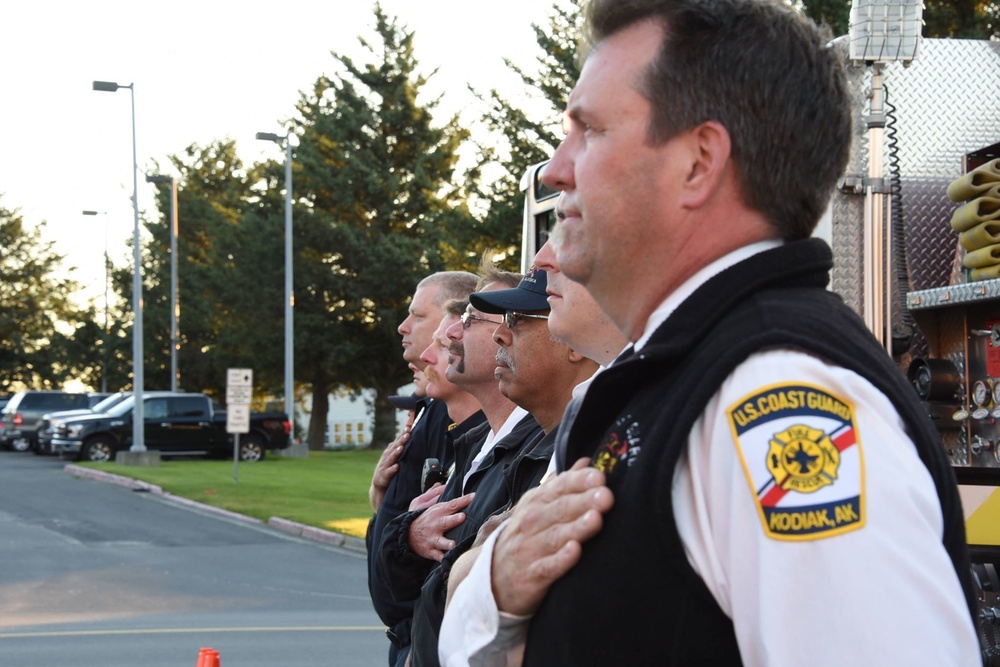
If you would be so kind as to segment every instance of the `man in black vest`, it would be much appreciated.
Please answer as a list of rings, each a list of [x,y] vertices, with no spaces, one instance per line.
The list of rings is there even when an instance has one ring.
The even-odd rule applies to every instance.
[[[450,604],[464,613],[460,642],[441,637],[442,664],[557,665],[979,665],[962,513],[954,478],[935,430],[902,374],[855,314],[826,288],[832,257],[826,243],[809,238],[849,157],[852,106],[837,53],[812,24],[778,0],[591,0],[586,18],[587,58],[566,110],[567,133],[544,173],[545,184],[563,191],[565,216],[556,229],[556,254],[563,273],[583,284],[635,347],[598,376],[561,428],[556,448],[573,467],[524,495],[507,524],[492,535]]]

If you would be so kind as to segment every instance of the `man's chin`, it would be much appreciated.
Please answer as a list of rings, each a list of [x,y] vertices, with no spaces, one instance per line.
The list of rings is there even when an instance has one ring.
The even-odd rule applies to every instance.
[[[505,397],[509,400],[516,402],[511,392],[515,389],[511,382],[498,378],[499,382],[498,383],[499,392]]]

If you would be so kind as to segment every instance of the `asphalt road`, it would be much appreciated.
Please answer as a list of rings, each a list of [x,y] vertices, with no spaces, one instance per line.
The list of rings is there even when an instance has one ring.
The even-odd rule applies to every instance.
[[[364,555],[356,550],[338,548],[173,503],[159,496],[68,475],[61,460],[0,450],[0,667],[193,667],[201,647],[215,648],[224,667],[330,666],[385,666],[388,643],[368,598]]]

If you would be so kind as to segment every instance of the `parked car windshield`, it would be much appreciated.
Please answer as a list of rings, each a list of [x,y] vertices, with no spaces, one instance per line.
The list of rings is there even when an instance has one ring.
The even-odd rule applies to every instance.
[[[129,397],[107,410],[106,414],[116,417],[121,417],[129,414],[132,412],[134,404],[134,396],[129,396]]]
[[[112,407],[129,398],[128,394],[118,393],[107,397],[92,407],[91,410],[96,413],[106,412]]]

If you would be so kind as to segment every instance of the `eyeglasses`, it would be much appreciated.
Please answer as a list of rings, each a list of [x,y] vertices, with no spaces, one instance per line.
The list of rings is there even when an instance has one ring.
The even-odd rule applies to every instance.
[[[462,315],[460,319],[464,330],[468,330],[472,325],[473,323],[478,322],[490,323],[495,325],[499,325],[503,322],[495,321],[477,316],[466,310]]]
[[[511,331],[512,331],[523,318],[529,318],[545,320],[549,319],[548,315],[531,314],[518,311],[507,310],[504,314],[503,321]]]

